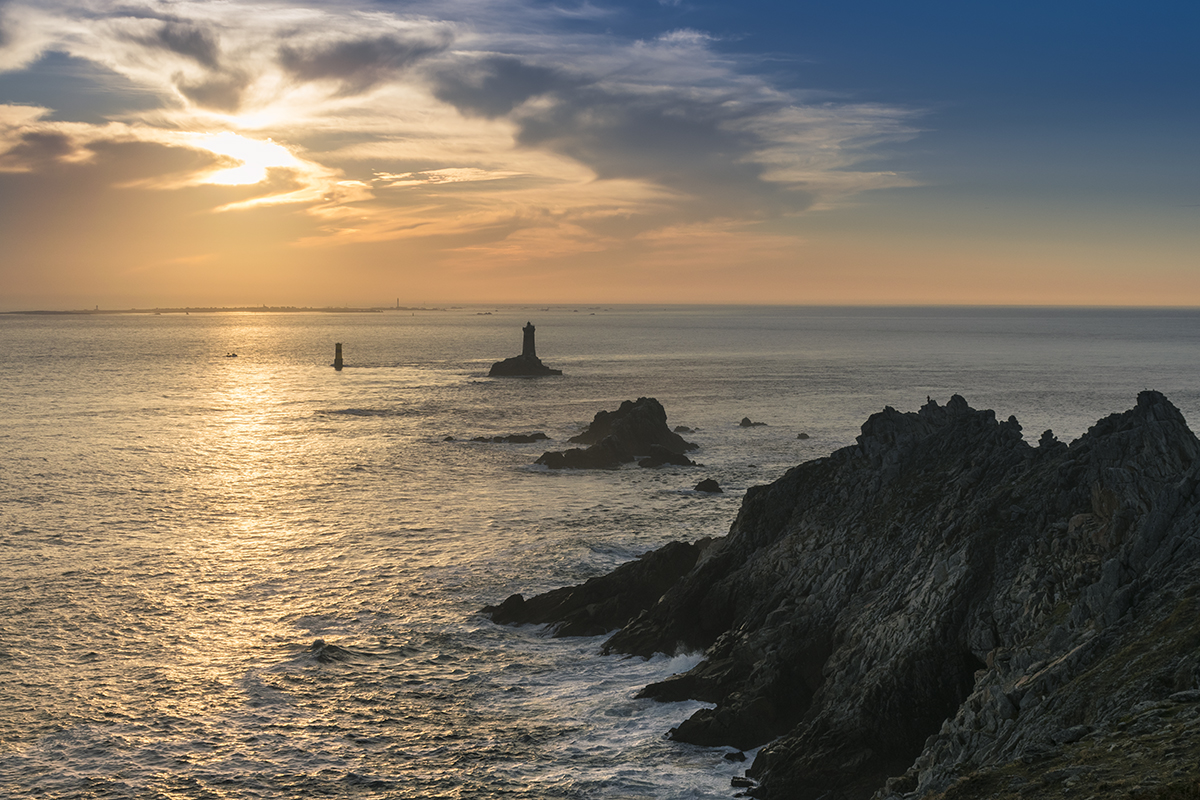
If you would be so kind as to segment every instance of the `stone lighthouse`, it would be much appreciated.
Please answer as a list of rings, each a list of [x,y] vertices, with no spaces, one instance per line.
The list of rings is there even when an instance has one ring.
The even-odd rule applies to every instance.
[[[535,327],[530,321],[526,325],[523,329],[523,343],[522,358],[537,359],[535,344]]]
[[[513,357],[494,363],[489,372],[490,377],[529,377],[561,375],[561,370],[555,370],[544,365],[536,355],[535,336],[535,327],[530,321],[523,327],[523,345],[521,355]]]

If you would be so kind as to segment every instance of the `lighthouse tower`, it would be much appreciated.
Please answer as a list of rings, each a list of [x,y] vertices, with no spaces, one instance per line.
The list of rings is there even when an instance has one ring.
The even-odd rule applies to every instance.
[[[530,321],[526,325],[523,329],[523,346],[522,357],[536,359],[535,336],[535,328]]]
[[[521,355],[512,357],[493,364],[488,376],[497,377],[515,376],[528,377],[562,375],[561,370],[552,369],[544,365],[536,355],[535,338],[535,327],[530,321],[523,327],[523,346]]]

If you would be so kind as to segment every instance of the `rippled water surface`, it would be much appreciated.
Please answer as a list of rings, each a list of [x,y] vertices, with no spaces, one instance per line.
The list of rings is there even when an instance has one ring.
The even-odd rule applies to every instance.
[[[787,467],[852,442],[866,416],[889,404],[904,411],[960,392],[974,406],[1018,417],[1032,441],[1047,427],[1069,441],[1101,416],[1131,407],[1140,388],[1159,388],[1193,421],[1200,407],[1194,360],[1200,340],[1200,313],[1185,311],[951,309],[642,308],[464,309],[370,313],[0,316],[0,796],[62,798],[433,797],[724,798],[741,768],[715,750],[670,743],[662,734],[701,706],[633,700],[638,687],[696,663],[696,655],[637,660],[599,656],[600,639],[553,640],[538,628],[499,628],[475,612],[484,604],[585,579],[671,540],[724,534],[747,487],[774,479]],[[554,473],[530,465],[544,449],[559,449],[599,411],[640,396],[658,397],[674,425],[690,425],[702,467]],[[566,375],[535,380],[486,378],[491,361],[518,353],[525,321],[537,324],[539,356]],[[556,441],[528,445],[480,444],[469,438],[540,430]],[[690,490],[701,477],[716,477],[728,493],[709,497]],[[335,341],[344,343],[346,369],[330,369]],[[742,429],[744,415],[768,426]]]

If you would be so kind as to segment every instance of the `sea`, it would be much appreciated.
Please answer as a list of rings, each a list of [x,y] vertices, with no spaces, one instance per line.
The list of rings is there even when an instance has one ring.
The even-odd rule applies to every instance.
[[[867,416],[889,406],[905,412],[961,393],[973,407],[1016,416],[1032,444],[1048,429],[1068,443],[1105,415],[1129,409],[1141,389],[1161,390],[1191,420],[1200,419],[1200,311],[1183,309],[595,306],[392,309],[369,313],[0,314],[0,798],[729,798],[746,764],[728,759],[734,750],[675,743],[666,734],[704,704],[636,699],[637,689],[697,664],[700,653],[664,653],[649,660],[601,654],[602,638],[553,638],[543,626],[496,626],[479,610],[519,591],[527,595],[583,581],[669,542],[726,534],[747,488],[772,481],[792,466],[852,444]],[[660,400],[672,426],[687,426],[698,467],[552,472],[533,463],[546,450],[566,449],[597,412],[643,396]],[[488,378],[490,363],[520,353],[524,324],[535,324],[538,355],[562,377]],[[516,445],[470,440],[537,430],[552,441]],[[723,494],[694,491],[705,477],[717,480]],[[344,370],[331,368],[336,342],[343,344]]]

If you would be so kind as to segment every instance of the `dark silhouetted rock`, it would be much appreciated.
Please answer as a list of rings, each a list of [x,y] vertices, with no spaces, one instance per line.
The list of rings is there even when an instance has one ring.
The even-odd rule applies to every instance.
[[[485,436],[473,437],[470,441],[485,443],[531,443],[539,441],[545,441],[551,438],[544,433],[539,431],[528,434],[512,434],[503,436],[483,437]]]
[[[1096,796],[1113,796],[1181,774],[1190,780],[1200,754],[1200,470],[1200,445],[1177,409],[1160,393],[1146,391],[1131,410],[1102,419],[1069,446],[1044,433],[1035,448],[1024,440],[1017,420],[973,409],[959,395],[905,414],[888,408],[866,420],[856,444],[793,468],[773,483],[749,489],[728,535],[708,546],[692,567],[672,582],[665,573],[641,597],[659,596],[625,623],[605,644],[605,652],[643,655],[703,650],[705,659],[689,671],[644,688],[642,696],[671,701],[690,698],[712,703],[675,727],[672,738],[697,744],[761,749],[748,772],[754,797],[904,800],[962,800],[979,797],[1062,797],[1080,768],[1094,770]],[[577,599],[569,614],[634,594],[637,577],[626,572],[618,590],[600,592],[604,577],[562,592]],[[548,606],[538,622],[566,622]]]
[[[686,456],[680,453],[676,453],[659,444],[651,444],[648,456],[638,461],[639,468],[655,468],[668,465],[683,466],[697,466],[694,462]]]
[[[698,445],[688,442],[668,428],[666,411],[656,399],[643,397],[635,401],[623,401],[618,409],[612,412],[604,411],[597,412],[592,422],[585,431],[568,440],[573,443],[584,444],[594,444],[609,436],[614,436],[633,447],[647,448],[651,444],[659,444],[674,452],[679,453],[697,449]],[[645,454],[645,448],[634,451]]]
[[[692,433],[696,430],[687,426],[680,425],[673,428],[674,432],[679,433]]]
[[[591,445],[586,449],[574,449],[563,452],[547,452],[535,462],[553,469],[569,468],[586,469],[613,469],[642,457],[654,457],[656,446],[675,456],[698,447],[687,441],[667,427],[665,410],[655,398],[643,398],[633,401],[624,401],[615,412],[599,411],[585,431],[569,440],[574,443]]]
[[[609,574],[591,579],[581,585],[556,590],[528,599],[519,594],[511,596],[497,606],[486,607],[481,610],[499,624],[553,624],[556,636],[592,636],[609,632],[622,626],[655,603],[669,587],[694,566],[699,556],[710,543],[710,538],[692,544],[673,542],[623,565]]]
[[[716,480],[710,478],[700,481],[694,488],[693,490],[710,493],[722,493],[723,491]]]
[[[797,439],[800,440],[806,440],[810,438],[809,434],[802,432],[797,435]]]
[[[489,371],[489,377],[536,377],[562,375],[562,371],[545,366],[539,358],[528,358],[524,356],[515,356],[493,364]]]
[[[744,417],[739,424],[742,428],[757,427],[762,427],[768,424],[761,422],[757,422],[751,421],[748,417]]]
[[[550,451],[543,454],[535,463],[554,469],[617,469],[623,464],[634,460],[634,456],[613,438],[609,437],[599,443],[588,448],[573,448],[566,451]]]
[[[490,377],[533,377],[562,375],[561,370],[552,369],[544,365],[537,356],[534,339],[535,326],[528,322],[523,331],[524,337],[522,354],[494,363],[489,372]]]

